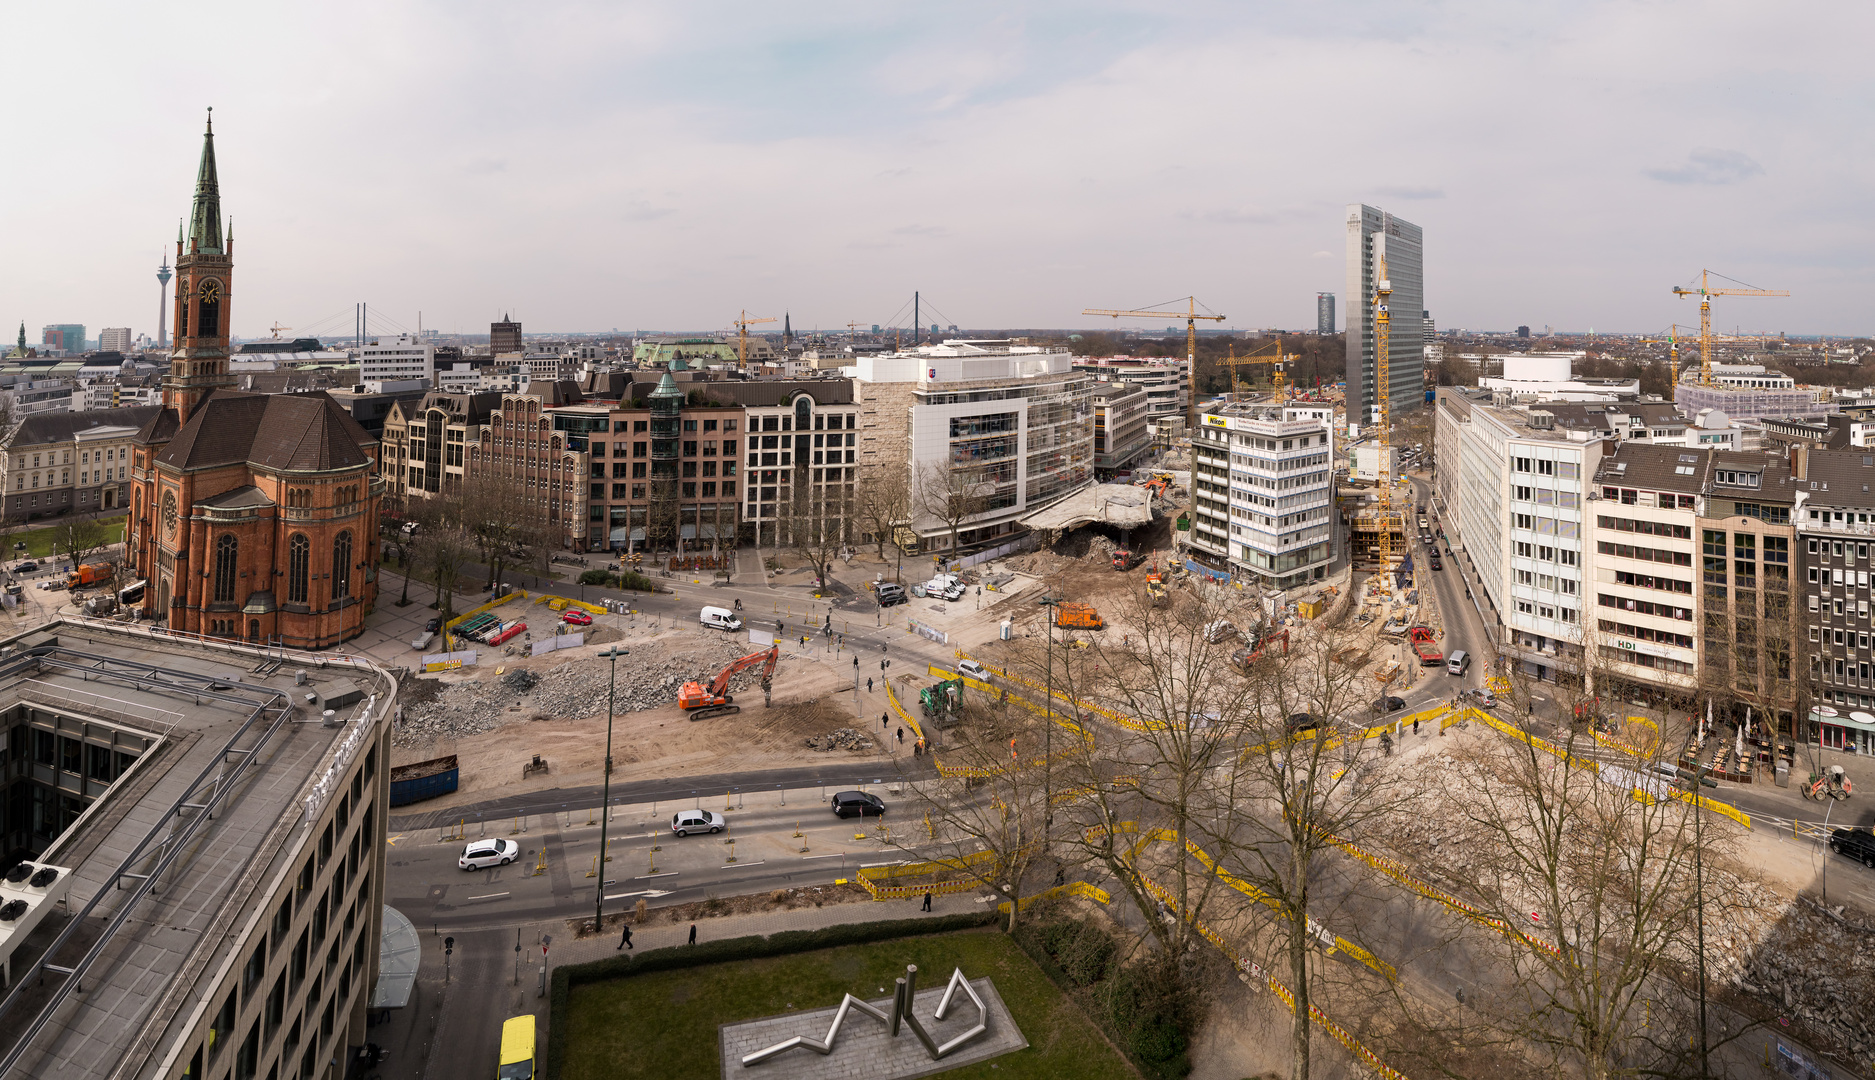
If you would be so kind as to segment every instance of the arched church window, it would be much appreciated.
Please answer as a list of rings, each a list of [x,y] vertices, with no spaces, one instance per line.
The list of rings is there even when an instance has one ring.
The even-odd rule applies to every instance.
[[[352,567],[352,535],[350,530],[340,532],[334,540],[333,557],[333,584],[332,595],[335,599],[349,597],[350,574]]]
[[[303,604],[308,602],[308,589],[310,542],[306,535],[296,533],[289,540],[289,562],[287,588],[287,602]]]
[[[238,539],[232,534],[223,534],[217,541],[215,555],[215,575],[214,602],[234,602],[238,570]]]

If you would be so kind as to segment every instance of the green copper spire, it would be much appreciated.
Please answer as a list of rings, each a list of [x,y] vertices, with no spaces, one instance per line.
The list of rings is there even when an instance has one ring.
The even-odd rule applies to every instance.
[[[192,210],[188,240],[185,252],[220,254],[223,250],[217,170],[214,152],[211,109],[205,134]]]
[[[24,323],[22,320],[18,335],[18,347],[22,356],[24,353],[26,342],[26,332]]]

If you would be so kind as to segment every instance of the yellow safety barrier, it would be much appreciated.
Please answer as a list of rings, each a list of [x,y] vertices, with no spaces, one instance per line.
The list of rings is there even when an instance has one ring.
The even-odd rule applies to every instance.
[[[524,590],[517,589],[504,596],[497,598],[459,615],[445,624],[445,628],[453,630],[456,626],[468,619],[502,605],[518,599],[523,600],[527,599],[529,594]]]
[[[1019,902],[1021,910],[1027,910],[1032,904],[1045,899],[1060,896],[1080,896],[1092,899],[1104,905],[1110,903],[1111,897],[1107,891],[1085,882],[1077,881],[1050,888],[1023,898]],[[1009,901],[1004,901],[998,905],[998,911],[1007,914],[1011,906]]]

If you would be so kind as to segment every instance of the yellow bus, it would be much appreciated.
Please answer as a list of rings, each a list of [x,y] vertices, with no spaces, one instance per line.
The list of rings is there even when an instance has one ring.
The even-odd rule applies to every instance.
[[[531,1014],[509,1018],[503,1024],[497,1080],[534,1080],[538,1073],[536,1061],[536,1018]]]

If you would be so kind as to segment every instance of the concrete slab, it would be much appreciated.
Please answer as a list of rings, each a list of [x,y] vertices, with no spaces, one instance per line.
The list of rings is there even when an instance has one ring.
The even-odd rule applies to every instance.
[[[722,1077],[752,1080],[904,1080],[931,1075],[997,1057],[1029,1046],[988,977],[969,980],[989,1011],[987,1032],[940,1061],[933,1060],[917,1036],[906,1026],[895,1039],[886,1024],[858,1010],[850,1010],[832,1044],[832,1052],[826,1057],[805,1048],[796,1048],[752,1066],[743,1067],[741,1057],[799,1034],[824,1040],[837,1005],[720,1026]],[[913,1011],[939,1045],[977,1023],[976,1008],[960,991],[942,1023],[931,1018],[950,978],[950,972],[919,971],[920,981],[934,983],[917,992]],[[889,1015],[892,1009],[891,996],[869,1002]]]

